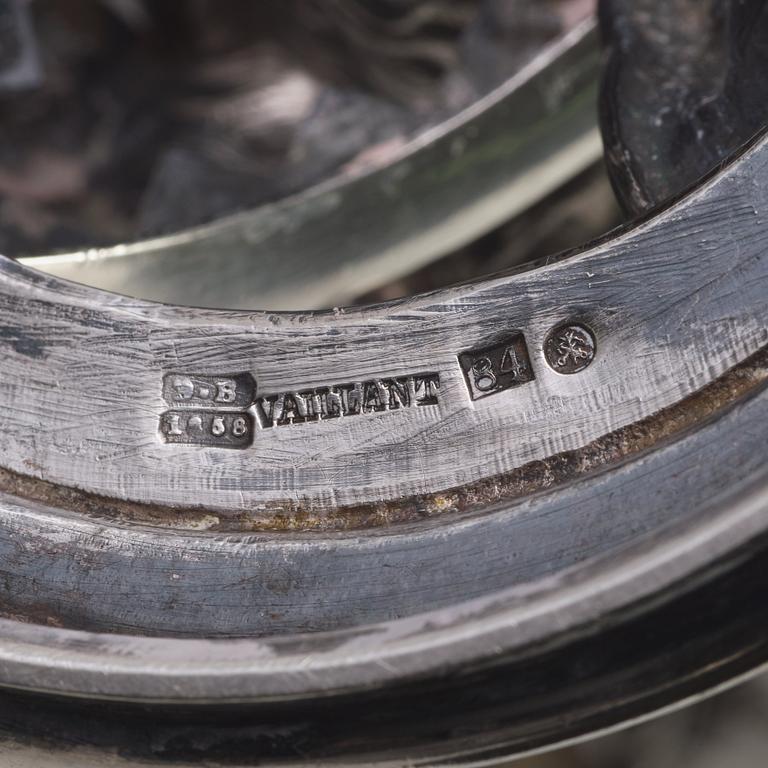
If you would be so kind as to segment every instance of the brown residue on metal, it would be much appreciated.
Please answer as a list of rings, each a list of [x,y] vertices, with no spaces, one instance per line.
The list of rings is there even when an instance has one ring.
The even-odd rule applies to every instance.
[[[6,470],[0,469],[0,490],[24,499],[121,524],[134,524],[194,532],[233,533],[337,531],[379,528],[442,516],[480,512],[489,505],[542,492],[615,465],[682,434],[714,416],[756,390],[768,380],[768,347],[753,356],[698,392],[648,418],[610,433],[582,448],[558,454],[543,460],[531,462],[511,472],[438,493],[376,503],[320,511],[293,502],[275,503],[252,512],[233,515],[208,509],[144,505],[91,494]]]

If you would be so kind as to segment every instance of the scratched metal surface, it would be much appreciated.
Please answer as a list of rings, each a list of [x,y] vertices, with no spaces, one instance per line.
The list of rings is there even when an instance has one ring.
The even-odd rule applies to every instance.
[[[567,569],[627,547],[719,502],[719,498],[760,477],[768,447],[768,436],[759,428],[747,438],[744,425],[763,425],[768,407],[768,370],[761,366],[748,372],[759,394],[693,435],[651,455],[545,495],[484,507],[482,515],[451,516],[446,520],[347,534],[207,535],[117,526],[0,495],[0,603],[4,616],[26,616],[48,625],[93,631],[181,637],[262,637],[363,627],[371,642],[389,636],[386,630],[369,631],[372,624],[431,611],[557,576]],[[642,504],[643,516],[634,516],[628,498]],[[434,621],[428,616],[415,620],[415,626]],[[358,643],[353,632],[348,653]]]
[[[0,395],[13,406],[0,413],[1,465],[15,472],[104,495],[154,504],[204,507],[215,517],[245,513],[250,520],[269,519],[295,504],[318,515],[343,505],[371,503],[454,488],[583,445],[656,412],[706,385],[768,342],[764,244],[768,236],[768,196],[764,184],[768,147],[763,140],[735,165],[669,210],[608,242],[534,270],[377,307],[311,314],[244,313],[173,308],[95,292],[50,278],[6,260],[0,275],[0,331],[4,365],[0,374]],[[437,404],[255,430],[252,447],[241,449],[165,444],[160,434],[160,417],[170,407],[163,399],[163,376],[169,373],[223,375],[248,372],[257,380],[257,396],[430,372],[439,376]],[[525,334],[535,380],[473,402],[457,356],[513,331]],[[544,363],[542,345],[552,327],[575,316],[589,325],[597,337],[597,359],[579,375],[561,376]]]
[[[441,765],[489,762],[634,718],[746,674],[767,659],[764,552],[766,524],[765,467],[751,467],[721,495],[712,494],[693,515],[604,559],[480,599],[407,619],[339,632],[245,641],[220,641],[136,638],[78,632],[3,621],[0,648],[0,756],[31,760],[41,746],[60,755],[63,766],[99,753],[106,764],[139,765],[153,760],[182,765],[226,763],[240,765],[328,764],[341,755],[345,764]],[[712,436],[702,432],[670,445],[637,468],[646,481],[644,490],[627,488],[621,473],[606,481],[605,501],[616,510],[616,499],[659,500],[688,481],[681,467],[707,474]],[[733,452],[719,459],[733,465],[753,454],[765,455],[765,393],[730,412],[723,431]],[[252,701],[270,705],[233,718],[233,710],[189,709],[176,713],[84,702],[20,698],[6,687],[149,702],[221,703]],[[657,493],[656,480],[670,485]],[[698,465],[689,460],[698,453],[702,460]]]
[[[765,306],[768,138],[676,205],[612,239],[533,270],[374,308],[303,315],[221,312],[154,305],[71,285],[4,260],[0,274],[0,760],[27,768],[52,753],[61,765],[486,764],[647,715],[748,674],[768,660]],[[302,514],[345,514],[339,503],[406,501],[409,493],[432,494],[594,442],[665,409],[678,429],[651,435],[652,449],[523,499],[365,531],[301,531]],[[417,396],[437,403],[262,428],[251,402],[263,394],[436,373],[441,387]],[[80,508],[78,495],[55,497],[60,505],[22,497],[31,477],[164,509],[164,530]],[[569,376],[556,373],[545,360],[552,329],[577,320],[596,340],[596,359]],[[286,512],[296,518],[292,533],[212,532],[214,520],[230,517],[257,527]],[[486,356],[505,388],[477,383],[480,376],[460,362]],[[200,425],[179,437],[164,413],[200,414]],[[234,413],[254,420],[253,445],[235,432]],[[505,356],[528,351],[530,366],[510,377]],[[706,406],[690,405],[705,393],[737,378]],[[691,421],[680,416],[681,399],[693,409]]]

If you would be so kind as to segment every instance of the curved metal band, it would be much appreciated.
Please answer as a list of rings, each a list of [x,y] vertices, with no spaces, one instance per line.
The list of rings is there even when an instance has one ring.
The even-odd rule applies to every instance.
[[[234,734],[227,706],[244,701],[255,707],[240,736],[248,745],[267,735],[266,759],[285,759],[300,741],[309,760],[353,754],[350,763],[408,756],[414,763],[499,756],[549,742],[558,734],[575,735],[650,711],[765,662],[766,437],[766,267],[768,140],[764,136],[727,168],[674,206],[615,238],[533,270],[379,307],[317,315],[219,312],[153,305],[73,286],[4,260],[0,266],[0,315],[3,483],[0,516],[5,611],[40,623],[0,622],[0,684],[8,689],[185,708],[147,716],[134,706],[104,707],[100,746],[136,760],[163,755],[185,762],[207,759]],[[51,718],[77,740],[92,709],[40,698],[28,704],[19,693],[3,694],[0,729],[41,736]],[[597,353],[591,365],[565,377],[547,351],[552,329],[576,320],[595,334]],[[542,471],[531,487],[549,491],[517,499],[510,473]],[[121,718],[153,735],[145,751],[131,746]],[[193,711],[208,722],[194,733],[173,724]],[[344,520],[363,509],[370,515],[368,530],[351,530]],[[438,702],[433,717],[415,718],[427,695]],[[333,725],[334,718],[352,718],[357,740]],[[605,702],[620,680],[624,698]],[[702,616],[701,631],[690,632],[690,616]],[[40,626],[46,622],[113,634]],[[615,657],[599,641],[609,631]],[[386,526],[397,509],[401,525]],[[179,508],[190,497],[200,509]]]
[[[65,254],[28,257],[23,262],[58,276],[134,296],[193,306],[285,309],[325,307],[341,299],[349,301],[387,281],[394,280],[470,242],[526,209],[601,157],[602,146],[596,123],[596,101],[601,57],[594,20],[588,20],[548,48],[510,80],[471,107],[413,140],[386,166],[367,173],[347,174],[296,196],[192,230],[148,241]]]
[[[260,701],[270,706],[250,709],[246,719],[220,707],[163,711],[51,701],[0,693],[0,753],[39,761],[44,737],[46,750],[61,749],[58,765],[84,765],[100,749],[100,764],[138,765],[151,759],[190,766],[214,758],[223,751],[246,764],[256,756],[265,764],[301,764],[343,757],[348,765],[409,761],[413,765],[455,764],[497,759],[636,718],[755,669],[768,656],[765,556],[767,519],[765,469],[744,471],[728,493],[703,505],[687,523],[660,531],[617,556],[539,583],[449,610],[368,629],[272,641],[208,641],[132,639],[3,624],[0,669],[5,685],[93,697],[128,697],[151,701]],[[611,497],[621,493],[627,471],[647,481],[644,496],[630,482],[627,496],[644,506],[652,498],[668,503],[665,491],[647,483],[666,476],[681,492],[679,467],[701,458],[702,475],[711,464],[712,440],[704,430],[636,464],[600,479]],[[730,465],[766,448],[764,430],[749,428],[765,418],[765,393],[730,411],[722,433],[734,452],[718,458]],[[23,746],[14,741],[17,732],[25,733]]]
[[[625,530],[607,510],[589,538],[575,535],[594,516],[594,499],[563,529],[534,503],[489,517],[489,506],[565,478],[556,469],[571,450],[571,477],[617,457],[604,441],[710,384],[766,344],[764,232],[766,143],[763,139],[734,164],[676,206],[603,244],[538,269],[380,307],[325,314],[285,315],[194,310],[139,303],[46,278],[6,260],[0,267],[0,312],[4,361],[0,384],[5,403],[0,434],[7,492],[28,498],[22,509],[9,501],[0,538],[8,565],[6,615],[37,614],[67,627],[188,636],[250,636],[344,627],[418,613],[530,581],[622,545],[634,535],[664,526],[681,513],[674,504],[646,510]],[[566,377],[546,364],[544,345],[552,327],[574,317],[587,324],[597,337],[597,357],[585,371]],[[448,526],[374,531],[378,526],[454,514],[475,515],[475,519]],[[358,382],[356,407],[337,392],[335,418],[322,418],[334,385]],[[499,387],[484,390],[472,361],[492,361]],[[501,372],[510,349],[528,366],[511,376]],[[327,532],[347,528],[367,521],[367,534]],[[643,444],[630,432],[619,437],[635,451]],[[156,526],[152,534],[135,529],[135,523]],[[237,437],[236,419],[252,431]],[[315,401],[314,417],[300,407]],[[285,539],[279,529],[305,534]],[[534,481],[519,485],[515,471]]]
[[[339,508],[446,492],[585,445],[674,404],[707,385],[768,342],[765,285],[768,272],[763,254],[766,156],[762,142],[738,162],[681,203],[605,243],[536,269],[377,307],[311,314],[242,313],[167,307],[99,293],[34,273],[7,260],[0,263],[0,326],[4,363],[0,384],[3,401],[14,406],[2,412],[0,438],[4,466],[11,471],[91,493],[144,504],[184,508],[192,498],[204,511],[191,526],[233,529],[332,527]],[[584,372],[565,377],[545,363],[543,345],[552,328],[569,319],[586,323],[597,337],[597,358]],[[229,422],[221,441],[212,422],[214,412],[250,414],[254,429],[237,442]],[[499,387],[481,392],[470,364],[491,354]],[[234,381],[237,375],[253,376],[256,390],[243,383],[235,401],[216,399],[215,380]],[[511,345],[525,368],[519,378],[503,379],[501,353]],[[196,412],[205,423],[187,428],[188,414],[176,425],[168,414]],[[185,378],[198,379],[205,390],[188,399]],[[450,507],[450,499],[431,502]]]

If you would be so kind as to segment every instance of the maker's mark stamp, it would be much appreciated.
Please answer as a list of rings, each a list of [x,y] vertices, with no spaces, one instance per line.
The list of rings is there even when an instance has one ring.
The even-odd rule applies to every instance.
[[[217,376],[169,373],[163,378],[163,397],[170,406],[180,408],[194,407],[201,408],[220,408],[225,409],[248,408],[254,400],[256,391],[256,382],[249,373]]]
[[[516,332],[491,345],[462,352],[458,357],[471,398],[475,401],[521,385],[534,380],[534,376],[524,335],[520,332]]]
[[[171,409],[161,414],[159,431],[162,439],[169,444],[227,448],[247,448],[253,443],[255,428],[268,429],[340,419],[438,405],[440,397],[440,375],[436,373],[422,373],[400,377],[380,378],[321,387],[303,388],[264,395],[257,393],[256,380],[248,373],[218,376],[170,373],[164,376],[162,396]]]
[[[410,376],[391,378],[382,378],[261,396],[256,399],[256,413],[259,424],[263,429],[330,420],[383,412],[438,405],[440,393],[440,376],[436,373],[423,373]]]

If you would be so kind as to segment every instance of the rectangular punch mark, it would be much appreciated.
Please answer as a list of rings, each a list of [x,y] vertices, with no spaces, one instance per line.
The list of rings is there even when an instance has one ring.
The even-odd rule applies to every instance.
[[[229,413],[209,410],[174,410],[163,413],[160,418],[160,433],[164,441],[169,444],[202,446],[222,448],[247,448],[252,445],[254,436],[254,418],[248,413],[233,412]]]
[[[467,387],[472,401],[476,401],[522,385],[535,379],[525,338],[522,332],[515,332],[493,344],[465,351],[458,355],[459,364],[463,371]]]
[[[164,376],[162,396],[168,405],[177,408],[217,408],[230,410],[238,408],[246,409],[254,402],[256,394],[256,382],[250,373],[243,373],[228,375],[203,375],[170,373]]]

